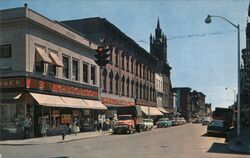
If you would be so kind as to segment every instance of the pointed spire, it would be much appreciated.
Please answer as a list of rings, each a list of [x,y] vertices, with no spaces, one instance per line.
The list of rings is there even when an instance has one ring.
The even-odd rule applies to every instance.
[[[160,29],[160,25],[159,18],[158,16],[157,27],[157,29]]]

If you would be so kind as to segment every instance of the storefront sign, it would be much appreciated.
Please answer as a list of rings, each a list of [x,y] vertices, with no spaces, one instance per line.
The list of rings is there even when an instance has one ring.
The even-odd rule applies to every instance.
[[[156,106],[156,103],[155,102],[142,100],[136,99],[135,103],[136,101],[136,105],[140,105],[151,106]]]
[[[62,84],[54,83],[40,80],[31,78],[28,78],[26,81],[26,88],[32,89],[36,89],[46,91],[58,93],[74,95],[78,96],[89,97],[93,97],[97,98],[98,96],[98,91],[96,90],[92,90],[86,89],[70,86],[69,86]]]
[[[130,102],[125,100],[121,100],[109,98],[102,97],[101,101],[103,102],[101,103],[108,105],[108,104],[117,105],[124,105],[131,106],[136,104],[134,102]]]
[[[60,115],[60,114],[59,110],[53,110],[52,113],[53,117],[59,117]]]
[[[63,124],[67,123],[71,123],[72,122],[72,118],[70,114],[62,114],[61,117],[61,123]]]
[[[11,78],[7,79],[0,79],[0,88],[19,88],[24,87],[24,78]]]

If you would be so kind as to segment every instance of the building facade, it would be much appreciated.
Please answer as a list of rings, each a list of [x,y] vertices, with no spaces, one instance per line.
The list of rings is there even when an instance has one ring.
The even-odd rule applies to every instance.
[[[51,20],[39,14],[25,6],[25,7],[3,10],[0,11],[1,16],[0,31],[1,45],[0,60],[0,87],[1,91],[0,100],[0,118],[1,120],[0,139],[10,139],[23,138],[24,133],[23,128],[23,123],[26,116],[31,118],[32,126],[29,133],[31,137],[41,135],[41,119],[45,118],[48,124],[48,134],[61,134],[62,128],[76,120],[78,121],[81,131],[92,130],[94,121],[97,117],[98,113],[107,108],[99,101],[99,68],[94,61],[95,50],[98,46],[78,33],[65,27],[61,24]]]
[[[157,26],[155,30],[155,34],[154,36],[150,35],[150,53],[153,55],[158,59],[156,68],[156,72],[162,76],[163,84],[162,103],[162,107],[169,110],[169,111],[173,111],[173,105],[171,105],[173,97],[172,96],[171,87],[170,72],[171,68],[168,63],[167,56],[167,36],[162,33],[162,29],[160,27],[160,23],[158,18],[157,25]]]
[[[142,111],[148,115],[159,115],[163,115],[156,108],[155,72],[155,66],[157,62],[157,58],[150,54],[133,40],[125,34],[114,25],[104,18],[92,18],[76,20],[64,21],[62,23],[82,33],[82,34],[100,45],[102,45],[100,41],[110,48],[110,58],[109,62],[103,70],[101,78],[101,82],[102,92],[101,97],[102,103],[106,105],[110,110],[120,106],[131,106],[138,105],[142,106]],[[149,108],[151,110],[143,110]],[[148,111],[152,112],[149,114]]]

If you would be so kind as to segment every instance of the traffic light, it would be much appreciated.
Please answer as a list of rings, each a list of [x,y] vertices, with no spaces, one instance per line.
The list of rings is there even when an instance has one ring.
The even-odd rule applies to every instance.
[[[99,46],[95,51],[97,52],[97,56],[96,54],[95,56],[97,60],[94,61],[98,64],[97,65],[101,66],[105,66],[108,62],[109,64],[109,54],[110,56],[109,52],[108,54],[109,48],[104,48],[103,46]]]

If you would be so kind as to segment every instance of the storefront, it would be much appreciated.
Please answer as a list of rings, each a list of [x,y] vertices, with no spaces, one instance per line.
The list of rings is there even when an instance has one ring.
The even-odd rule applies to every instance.
[[[1,79],[0,87],[2,91],[0,97],[1,126],[0,140],[11,139],[22,139],[24,136],[24,130],[23,126],[25,117],[30,116],[32,123],[30,130],[30,137],[34,137],[41,136],[41,122],[42,118],[45,118],[48,126],[47,135],[54,135],[61,134],[62,130],[67,130],[69,125],[70,124],[77,120],[80,128],[80,132],[94,130],[94,120],[98,120],[98,114],[101,113],[107,109],[98,99],[98,89],[88,89],[70,86],[28,77],[22,77],[18,78],[9,78]]]

